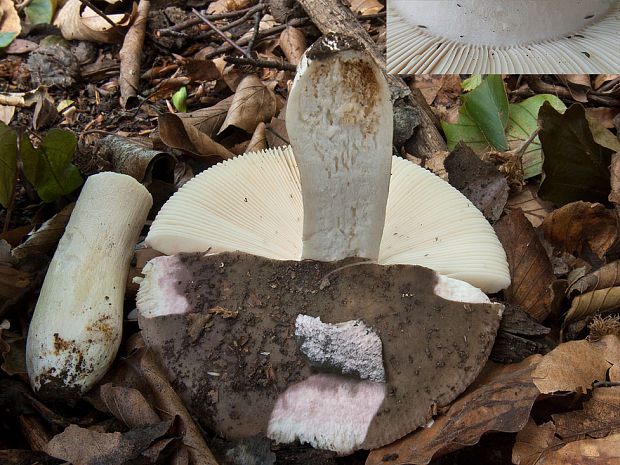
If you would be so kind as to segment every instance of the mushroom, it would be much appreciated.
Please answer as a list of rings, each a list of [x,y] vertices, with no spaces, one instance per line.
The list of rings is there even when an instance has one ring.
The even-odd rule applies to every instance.
[[[620,49],[618,32],[620,28],[620,0],[391,0],[388,7],[387,69],[389,73],[409,74],[422,73],[609,73],[620,69]]]
[[[151,226],[146,243],[162,253],[240,251],[279,260],[311,259],[330,261],[352,256],[363,257],[384,265],[405,264],[426,266],[446,276],[463,280],[491,294],[507,287],[510,279],[505,253],[492,228],[475,206],[457,190],[430,172],[402,158],[391,155],[392,117],[387,83],[377,66],[353,41],[329,34],[308,50],[301,61],[287,105],[287,130],[293,146],[251,153],[225,161],[201,173],[187,183],[165,203]]]
[[[27,370],[33,389],[44,395],[58,397],[71,397],[86,392],[102,377],[113,362],[121,340],[125,287],[129,266],[138,237],[152,204],[152,199],[147,189],[130,176],[107,172],[88,177],[85,183],[47,271],[28,331],[26,354]]]
[[[428,268],[406,265],[380,265],[353,258],[333,262],[275,260],[237,252],[225,252],[218,254],[179,254],[154,258],[146,265],[137,298],[139,322],[145,342],[159,359],[191,413],[207,427],[232,441],[261,432],[280,443],[298,440],[343,454],[388,444],[429,421],[437,407],[446,406],[472,382],[486,362],[498,328],[503,305],[491,303],[485,294],[465,282],[443,277]]]
[[[288,442],[296,439],[344,454],[389,443],[428,421],[435,406],[444,406],[465,389],[486,362],[504,306],[492,303],[480,289],[447,275],[462,277],[495,292],[510,283],[504,251],[484,217],[468,200],[443,180],[409,162],[391,156],[391,108],[385,78],[373,60],[353,40],[329,34],[310,48],[302,59],[287,106],[287,127],[293,147],[244,155],[213,167],[187,183],[162,207],[147,237],[148,244],[169,255],[155,258],[146,265],[137,298],[139,321],[146,342],[156,354],[195,415],[215,431],[232,440],[262,431],[277,441]]]

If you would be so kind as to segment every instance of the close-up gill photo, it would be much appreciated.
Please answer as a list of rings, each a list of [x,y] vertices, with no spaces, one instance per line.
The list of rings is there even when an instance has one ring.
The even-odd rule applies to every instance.
[[[0,0],[0,465],[620,465],[620,0]]]

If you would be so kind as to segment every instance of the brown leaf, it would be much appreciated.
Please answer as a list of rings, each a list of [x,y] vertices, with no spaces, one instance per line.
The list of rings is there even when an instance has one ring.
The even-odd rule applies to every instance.
[[[183,63],[188,74],[192,81],[212,81],[220,78],[221,74],[214,62],[211,60],[201,60],[186,58]]]
[[[563,326],[591,315],[593,315],[617,308],[620,304],[620,287],[613,287],[609,288],[596,290],[576,296],[571,302],[571,306],[564,319]]]
[[[460,142],[445,160],[444,165],[448,173],[450,184],[462,192],[484,215],[490,222],[499,219],[508,198],[508,185],[506,180],[492,163],[482,161],[465,143]]]
[[[234,154],[223,146],[216,142],[207,135],[201,132],[190,124],[185,124],[176,114],[168,113],[158,117],[159,130],[162,141],[167,145],[172,147],[181,149],[196,157],[210,157],[222,159],[234,158]]]
[[[3,359],[2,370],[10,376],[17,374],[27,377],[26,364],[26,337],[16,333],[0,329],[0,352]]]
[[[543,221],[542,228],[546,239],[553,245],[556,252],[566,252],[579,256],[587,252],[587,247],[601,259],[617,238],[617,227],[615,215],[611,210],[607,210],[602,204],[577,201],[566,205],[554,211]]]
[[[53,24],[59,28],[64,38],[68,40],[86,40],[105,43],[112,43],[121,41],[123,37],[123,32],[130,23],[137,12],[137,3],[131,11],[105,15],[117,26],[113,27],[106,21],[89,7],[82,8],[82,3],[78,0],[68,0],[56,14]]]
[[[18,270],[10,266],[0,265],[0,306],[7,300],[14,297],[32,281],[32,274]]]
[[[521,210],[516,209],[501,219],[495,226],[496,233],[506,252],[511,276],[511,286],[504,291],[505,298],[514,305],[518,305],[539,321],[543,321],[551,311],[551,303],[552,295],[550,286],[555,279],[549,258],[534,229]]]
[[[362,16],[375,14],[382,10],[385,7],[377,0],[351,0],[350,5],[352,11],[356,13],[360,13]]]
[[[594,108],[590,107],[586,109],[586,115],[591,118],[598,120],[602,126],[608,129],[614,129],[614,119],[620,112],[620,107],[600,107]]]
[[[575,291],[582,293],[594,290],[609,288],[620,284],[620,261],[615,261],[602,266],[603,267],[578,279],[569,286],[567,293],[569,294]]]
[[[532,371],[542,356],[534,355],[520,363],[509,365],[500,365],[489,362],[479,377],[463,396],[452,404],[446,414],[437,418],[429,428],[421,429],[390,445],[371,451],[365,465],[428,464],[435,455],[441,455],[460,448],[477,443],[482,435],[489,431],[515,432],[521,430],[526,423],[533,404],[540,393],[532,381]]]
[[[615,204],[616,204],[616,211],[620,206],[620,152],[612,154],[610,170],[610,175],[611,191],[607,199]]]
[[[609,82],[616,81],[619,77],[620,79],[620,74],[599,74],[594,77],[593,85],[594,89],[599,90],[599,88]]]
[[[553,206],[552,202],[545,201],[539,198],[536,193],[537,188],[534,186],[529,184],[520,192],[511,194],[506,204],[506,209],[510,211],[517,209],[521,209],[526,217],[535,228],[541,225],[543,221],[550,212],[553,211]]]
[[[254,152],[263,150],[267,148],[266,125],[264,122],[260,122],[256,128],[249,143],[246,148],[246,152]]]
[[[602,341],[613,337],[617,342],[609,346],[592,344],[585,340],[563,342],[543,358],[532,374],[534,383],[543,394],[561,391],[586,393],[595,381],[604,381],[608,370],[613,364],[607,360],[618,358],[618,339],[614,336],[606,336]]]
[[[289,145],[289,141],[285,120],[281,118],[275,118],[274,116],[271,120],[267,129],[266,137],[267,137],[268,146],[272,148]]]
[[[140,391],[122,386],[116,386],[111,383],[107,383],[100,387],[100,394],[101,398],[112,414],[130,428],[140,427],[160,422],[160,418],[151,407]]]
[[[21,24],[18,12],[15,8],[15,2],[11,0],[0,0],[0,33],[9,33],[16,32],[18,36],[21,31]]]
[[[172,425],[172,420],[161,422],[141,428],[136,428],[124,433],[100,433],[72,424],[61,433],[54,436],[48,444],[45,451],[50,455],[79,465],[99,465],[104,463],[108,465],[123,465],[129,460],[136,458],[156,440],[166,434]]]
[[[63,208],[61,211],[45,222],[23,243],[13,249],[12,256],[17,260],[21,261],[33,256],[43,254],[51,256],[64,232],[65,227],[68,222],[75,204],[71,203]]]
[[[555,428],[552,422],[548,422],[537,426],[534,420],[530,419],[524,429],[517,434],[512,454],[512,462],[516,465],[533,465],[538,462],[544,452],[557,445],[562,441],[555,437]]]
[[[424,168],[428,169],[436,175],[443,179],[447,181],[449,180],[447,171],[444,164],[446,159],[450,154],[450,152],[444,151],[436,151],[431,156],[424,159],[423,164]]]
[[[210,107],[197,110],[187,113],[178,113],[177,116],[182,120],[184,124],[189,124],[210,137],[214,137],[217,133],[225,119],[233,99],[233,95],[220,101],[216,104]]]
[[[253,133],[259,122],[265,122],[270,120],[276,114],[276,98],[272,91],[266,87],[260,79],[255,75],[248,75],[239,83],[226,118],[218,134],[222,133],[228,126],[235,126],[249,133]]]
[[[590,76],[586,74],[566,74],[564,75],[557,75],[557,77],[568,89],[573,99],[579,102],[586,103],[588,102],[588,93],[592,90],[591,87]]]
[[[291,64],[296,65],[298,64],[306,48],[306,42],[304,34],[299,30],[289,25],[281,34],[279,40],[279,45],[287,59]]]

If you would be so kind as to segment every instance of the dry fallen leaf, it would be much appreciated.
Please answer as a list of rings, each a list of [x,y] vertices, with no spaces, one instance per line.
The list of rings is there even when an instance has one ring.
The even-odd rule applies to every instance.
[[[220,144],[216,142],[207,135],[201,132],[190,124],[186,124],[175,114],[170,113],[159,116],[158,120],[160,136],[162,140],[166,145],[184,150],[189,154],[198,157],[213,157],[223,159],[233,158],[234,154]]]
[[[616,309],[620,303],[620,287],[612,287],[610,288],[596,290],[576,296],[571,302],[571,306],[564,319],[563,325],[565,326],[572,322],[579,320],[588,316],[597,314]]]
[[[556,252],[566,252],[579,256],[587,252],[588,248],[601,259],[617,238],[617,228],[616,219],[613,211],[606,209],[602,204],[579,201],[570,203],[556,210],[546,217],[541,226],[547,240],[553,245]]]
[[[534,229],[521,210],[516,209],[496,223],[495,228],[496,233],[506,252],[511,276],[511,286],[504,291],[505,298],[514,305],[518,305],[539,321],[543,321],[550,314],[552,295],[550,286],[555,280],[551,263],[543,246],[538,238]]]
[[[0,33],[14,33],[16,37],[21,31],[21,22],[18,13],[15,8],[15,2],[11,0],[0,0]]]
[[[160,422],[161,418],[154,411],[140,391],[122,386],[116,386],[111,383],[107,383],[100,387],[100,396],[103,401],[112,414],[130,428],[140,427]]]
[[[490,431],[515,432],[521,430],[526,423],[533,404],[540,393],[532,381],[532,371],[542,356],[534,355],[520,363],[509,365],[501,365],[490,362],[467,392],[451,405],[445,415],[438,417],[430,427],[419,430],[392,444],[372,451],[366,461],[366,465],[428,464],[435,455],[441,455],[460,448],[477,443],[483,434]]]
[[[281,33],[279,40],[279,45],[289,62],[294,65],[298,64],[306,48],[306,42],[304,34],[299,29],[289,26]]]
[[[521,209],[526,217],[535,228],[541,225],[546,217],[553,209],[553,204],[539,198],[536,194],[536,187],[528,183],[522,191],[511,194],[506,204],[506,209],[510,211],[517,209]]]
[[[251,139],[248,144],[246,148],[246,152],[254,152],[263,150],[268,148],[267,145],[266,128],[266,124],[263,122],[259,123],[254,132]]]
[[[117,27],[113,27],[99,15],[89,7],[83,7],[81,0],[68,0],[57,13],[53,23],[57,27],[59,28],[64,38],[68,40],[86,40],[105,43],[113,43],[121,41],[123,38],[124,32],[131,23],[137,11],[137,4],[133,4],[133,10],[123,13],[107,14],[107,16]]]
[[[617,357],[618,347],[618,339],[614,336],[607,336],[600,341],[604,341],[609,338],[615,338],[615,343],[607,347],[603,344],[595,345],[585,340],[573,341],[566,342],[561,344],[544,357],[535,369],[532,375],[535,384],[542,394],[547,394],[561,391],[586,393],[595,381],[605,381],[607,371],[613,364],[607,360]]]
[[[578,279],[569,286],[567,293],[569,294],[575,291],[582,293],[594,290],[609,288],[620,284],[620,261],[614,261],[603,266],[595,271],[584,276]]]
[[[275,94],[268,88],[263,83],[256,75],[248,75],[242,79],[238,86],[224,122],[218,133],[220,134],[230,126],[235,126],[249,133],[253,133],[258,123],[270,121],[277,111]]]
[[[611,191],[607,199],[612,202],[616,205],[616,210],[620,209],[620,152],[619,152],[612,155],[611,163],[610,168],[610,175]]]
[[[360,13],[362,16],[375,14],[382,10],[385,7],[377,0],[351,0],[350,5],[351,10],[356,13]]]
[[[180,113],[176,115],[183,121],[184,125],[189,124],[193,126],[201,132],[210,137],[214,137],[216,135],[225,119],[233,99],[233,95],[220,101],[216,104],[210,107],[204,108],[187,113]]]

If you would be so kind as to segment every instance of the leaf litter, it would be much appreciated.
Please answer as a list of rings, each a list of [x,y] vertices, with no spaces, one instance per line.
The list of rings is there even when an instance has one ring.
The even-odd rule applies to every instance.
[[[0,438],[1,459],[13,464],[25,454],[14,449],[29,444],[42,461],[33,439],[38,431],[49,454],[80,463],[128,463],[139,459],[145,463],[216,463],[209,446],[227,463],[213,433],[198,429],[164,373],[147,357],[143,359],[139,343],[118,359],[109,375],[117,380],[104,380],[87,405],[48,405],[27,392],[20,349],[37,293],[37,277],[46,266],[35,257],[50,256],[67,217],[63,213],[49,227],[42,224],[73,201],[88,166],[72,160],[74,142],[50,129],[62,128],[73,132],[83,152],[110,134],[130,139],[151,136],[153,153],[143,161],[122,153],[123,163],[135,169],[135,178],[148,177],[152,191],[172,182],[168,168],[162,170],[150,161],[163,152],[194,173],[245,150],[277,146],[288,142],[282,110],[294,74],[291,70],[304,48],[320,34],[303,12],[284,21],[267,17],[277,3],[219,1],[208,4],[213,23],[241,47],[250,47],[250,56],[237,53],[240,63],[217,62],[234,47],[186,10],[176,9],[179,21],[147,27],[141,71],[154,70],[138,80],[134,114],[119,107],[118,45],[104,45],[124,38],[97,13],[74,15],[72,20],[102,31],[89,62],[80,62],[80,90],[47,88],[48,97],[32,100],[37,94],[18,55],[15,67],[0,68],[1,78],[7,81],[0,98],[9,108],[21,107],[10,116],[0,137],[9,168],[4,170],[1,219],[6,233],[19,238],[2,269],[0,304],[3,392],[20,399],[21,413],[37,419],[38,423],[22,419],[20,443]],[[512,432],[499,437],[514,444],[512,463],[531,463],[532,457],[544,457],[547,463],[595,463],[595,455],[585,456],[583,451],[596,451],[600,464],[617,459],[617,422],[619,366],[615,336],[605,336],[597,343],[563,340],[560,330],[564,324],[584,322],[581,337],[594,332],[596,314],[613,317],[618,310],[616,215],[618,175],[612,162],[618,150],[613,112],[618,103],[618,75],[527,78],[476,76],[461,88],[460,76],[423,77],[407,80],[413,90],[425,82],[426,103],[443,119],[449,147],[464,139],[484,166],[497,165],[464,183],[461,170],[452,175],[453,182],[482,207],[499,230],[506,228],[504,246],[510,257],[513,285],[494,299],[515,304],[544,323],[531,334],[516,333],[540,353],[517,363],[503,365],[490,362],[467,392],[438,411],[428,425],[394,444],[356,458],[367,463],[428,463],[440,455],[458,456],[460,448],[475,450],[480,437],[494,431]],[[59,104],[68,94],[75,103],[75,118],[56,119],[23,107],[47,100]],[[352,7],[370,19],[359,18],[379,43],[386,26],[375,17],[383,10],[382,2],[363,1]],[[569,286],[562,303],[555,286],[585,264],[588,269]],[[137,12],[128,3],[120,16],[106,15],[128,28]],[[177,113],[172,102],[173,94],[185,86],[187,113]],[[583,187],[577,197],[561,189],[562,175]],[[484,156],[487,152],[514,153],[532,138],[518,158]],[[19,151],[15,141],[17,126],[30,128]],[[568,156],[571,164],[565,173],[555,171],[560,156]],[[89,169],[101,170],[109,161],[94,155]],[[548,264],[561,256],[567,271],[560,273]],[[582,132],[571,140],[556,121]],[[545,418],[545,396],[557,399],[552,412]],[[124,325],[130,340],[136,331],[134,322]],[[295,445],[291,453],[301,458],[307,449]],[[557,348],[545,355],[549,346],[538,343],[541,336]],[[326,463],[337,463],[333,455],[316,455]],[[161,9],[153,2],[149,20]],[[581,396],[575,405],[566,394]],[[474,131],[465,130],[464,122],[473,123]],[[516,166],[509,170],[502,168],[508,160]],[[278,456],[286,450],[270,446]],[[17,432],[16,420],[9,425]]]

